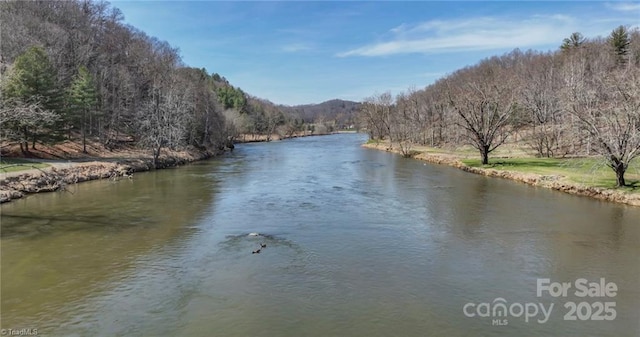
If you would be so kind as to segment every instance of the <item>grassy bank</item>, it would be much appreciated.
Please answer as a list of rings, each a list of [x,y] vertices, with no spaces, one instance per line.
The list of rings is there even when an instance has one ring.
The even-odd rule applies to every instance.
[[[555,175],[562,176],[568,181],[589,186],[603,188],[614,188],[616,184],[615,175],[613,171],[605,165],[604,161],[600,158],[594,157],[588,158],[568,158],[564,159],[554,158],[502,158],[496,159],[488,165],[482,165],[480,159],[462,159],[461,162],[468,166],[475,167],[490,168],[498,170],[537,174],[542,176]],[[615,189],[619,190],[624,190],[634,193],[640,193],[640,161],[633,161],[625,176],[628,186]]]
[[[524,149],[506,146],[496,151],[490,159],[490,164],[482,165],[478,155],[472,148],[450,149],[431,148],[422,146],[417,146],[412,149],[413,158],[433,163],[452,166],[472,173],[514,180],[534,186],[544,187],[572,194],[586,196],[602,200],[640,206],[640,162],[635,160],[625,176],[628,186],[615,188],[615,173],[598,157],[576,158],[537,158],[530,155]],[[370,142],[363,145],[364,147],[396,153],[400,153],[399,149],[389,146],[388,142]]]
[[[50,166],[45,163],[38,161],[33,161],[20,158],[0,158],[0,173],[21,171],[25,170],[34,169],[42,169]]]

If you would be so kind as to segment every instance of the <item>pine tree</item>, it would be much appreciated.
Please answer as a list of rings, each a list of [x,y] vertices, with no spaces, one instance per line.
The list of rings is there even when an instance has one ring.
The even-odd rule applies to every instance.
[[[585,38],[582,34],[578,32],[575,32],[570,35],[570,37],[564,39],[561,48],[563,51],[567,51],[576,48],[580,47],[585,42]]]
[[[17,58],[14,64],[12,72],[7,80],[7,84],[4,90],[4,98],[9,99],[17,99],[23,102],[33,103],[37,102],[50,109],[54,109],[57,99],[56,80],[55,70],[51,64],[45,51],[40,47],[34,46],[29,49],[23,54]]]
[[[14,110],[15,116],[9,125],[2,125],[3,129],[11,128],[19,134],[20,145],[23,152],[28,151],[28,139],[32,140],[32,148],[35,149],[36,140],[43,129],[48,129],[57,118],[55,113],[59,106],[60,98],[56,83],[56,72],[43,48],[36,46],[30,48],[16,59],[13,66],[8,75],[2,89],[3,107]]]
[[[95,110],[98,100],[95,82],[86,67],[82,66],[81,65],[68,90],[68,100],[71,119],[79,123],[83,139],[83,152],[87,154],[86,147],[87,122],[90,116]]]
[[[627,28],[621,25],[612,31],[609,37],[609,42],[612,46],[616,55],[618,64],[624,64],[626,61],[626,57],[629,52],[630,39],[629,34]]]

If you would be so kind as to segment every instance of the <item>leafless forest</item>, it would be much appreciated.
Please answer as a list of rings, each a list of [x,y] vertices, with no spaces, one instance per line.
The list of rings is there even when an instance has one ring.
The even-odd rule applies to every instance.
[[[599,153],[616,173],[618,185],[625,185],[624,174],[630,162],[640,154],[640,31],[621,25],[605,37],[585,38],[579,32],[558,40],[559,49],[548,53],[516,50],[501,56],[495,56],[447,75],[422,90],[410,90],[394,97],[389,93],[376,94],[361,104],[336,100],[314,106],[284,107],[250,95],[229,83],[222,75],[184,65],[176,48],[124,23],[121,12],[104,1],[21,1],[0,3],[1,41],[0,65],[2,96],[0,100],[0,135],[4,143],[18,143],[24,153],[40,144],[70,139],[85,141],[89,138],[102,142],[106,150],[116,148],[123,142],[132,142],[158,156],[163,148],[190,148],[218,151],[230,146],[240,133],[289,135],[302,131],[327,131],[355,124],[354,111],[359,110],[360,125],[366,126],[372,139],[387,139],[408,156],[414,144],[434,146],[471,144],[478,150],[483,162],[488,163],[491,152],[506,142],[523,142],[540,157],[578,156]]]
[[[418,144],[436,147],[470,144],[478,150],[484,164],[488,164],[490,152],[507,142],[523,142],[540,157],[558,157],[600,154],[616,174],[618,186],[625,185],[624,174],[632,160],[640,155],[640,31],[619,25],[609,36],[588,39],[576,32],[563,40],[560,36],[558,51],[545,52],[514,50],[506,54],[485,59],[474,65],[455,71],[421,90],[410,90],[395,97],[388,93],[377,94],[366,99],[361,108],[360,118],[367,127],[371,138],[377,140],[385,139],[399,148],[405,156],[410,156],[412,145]]]
[[[102,142],[107,150],[116,148],[127,141],[152,152],[156,160],[163,148],[192,148],[217,152],[231,145],[237,135],[248,133],[269,136],[273,134],[288,135],[302,131],[331,131],[338,116],[345,122],[343,110],[348,114],[354,108],[341,106],[333,116],[313,115],[311,119],[301,115],[308,107],[283,107],[250,95],[235,87],[219,74],[182,64],[178,49],[125,23],[119,10],[104,1],[5,1],[0,4],[1,42],[0,64],[2,95],[0,102],[0,133],[4,144],[19,143],[22,151],[27,152],[40,144],[69,140],[86,142],[87,137]]]

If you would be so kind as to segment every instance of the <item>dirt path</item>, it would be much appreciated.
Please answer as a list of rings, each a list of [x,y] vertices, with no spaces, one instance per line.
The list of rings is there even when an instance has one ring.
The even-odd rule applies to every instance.
[[[78,162],[49,160],[33,159],[23,159],[37,163],[46,163],[49,167],[37,168],[25,169],[17,171],[5,172],[0,171],[0,180],[13,177],[17,177],[25,174],[29,175],[42,173],[42,171],[48,172],[53,168],[58,169],[62,169],[74,167],[83,165],[87,163],[86,161],[82,162]],[[30,165],[25,163],[20,165],[28,166]]]

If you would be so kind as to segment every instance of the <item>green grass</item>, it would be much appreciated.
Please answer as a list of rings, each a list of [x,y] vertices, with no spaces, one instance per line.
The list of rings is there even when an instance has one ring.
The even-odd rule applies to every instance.
[[[49,166],[48,164],[30,161],[24,159],[14,158],[2,158],[0,161],[0,173],[12,172],[31,169],[36,168],[44,168]]]
[[[480,159],[463,159],[462,161],[465,165],[476,167],[493,168],[499,170],[511,171],[544,175],[557,175],[565,177],[570,181],[590,186],[609,188],[615,187],[616,182],[614,172],[605,163],[601,158],[572,158],[568,159],[546,158],[490,158],[490,163],[487,165],[481,165]],[[640,193],[640,160],[634,160],[624,176],[628,185],[622,189]]]

